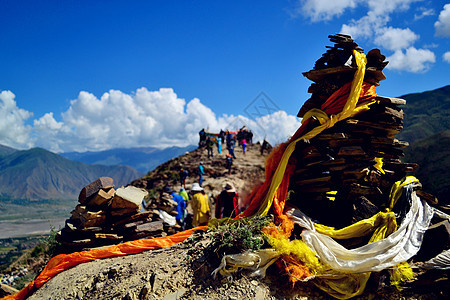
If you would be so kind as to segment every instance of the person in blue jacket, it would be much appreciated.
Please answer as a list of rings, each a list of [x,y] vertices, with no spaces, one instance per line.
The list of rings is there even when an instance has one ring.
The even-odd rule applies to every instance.
[[[199,179],[199,183],[200,187],[202,187],[203,179],[203,175],[205,174],[203,164],[201,161],[199,164],[198,171]]]
[[[218,149],[218,153],[221,154],[222,150],[222,139],[220,136],[216,138],[217,147]]]
[[[184,214],[186,206],[186,203],[183,197],[175,192],[171,187],[167,186],[164,188],[164,192],[170,195],[175,202],[177,202],[177,208],[176,206],[177,215],[175,215],[175,218],[177,222],[180,226],[183,226],[184,218]]]

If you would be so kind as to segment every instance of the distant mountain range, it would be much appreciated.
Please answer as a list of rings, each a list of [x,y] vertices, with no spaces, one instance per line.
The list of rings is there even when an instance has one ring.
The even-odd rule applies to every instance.
[[[415,141],[409,147],[405,149],[405,160],[418,163],[419,167],[415,175],[421,181],[425,191],[428,191],[437,197],[443,203],[450,203],[450,130],[445,130],[445,131],[438,133],[426,138]]]
[[[59,155],[40,148],[35,148],[28,150],[17,150],[0,144],[0,199],[54,200],[59,199],[77,199],[80,190],[86,185],[99,177],[106,176],[112,177],[117,187],[125,185],[142,176],[164,162],[196,148],[195,146],[182,147],[172,147],[164,149],[150,148],[113,149],[105,151],[80,153],[76,152],[66,153]]]
[[[407,101],[407,105],[403,107],[405,113],[404,128],[400,134],[398,134],[398,138],[412,143],[418,140],[429,137],[444,131],[450,129],[450,84],[444,87],[430,91],[405,95],[398,97]]]
[[[195,146],[182,148],[174,147],[161,150],[154,148],[113,149],[107,151],[79,153],[65,153],[66,157],[73,157],[73,160],[40,148],[35,148],[28,150],[18,150],[0,144],[0,221],[34,219],[65,218],[76,204],[79,193],[84,186],[98,178],[104,176],[112,177],[116,187],[127,185],[134,180],[140,178],[161,163],[195,148]],[[139,168],[142,172],[137,171],[133,166]]]
[[[197,146],[179,147],[173,147],[164,149],[150,148],[113,149],[107,151],[78,153],[74,152],[59,155],[40,148],[35,148],[23,151],[0,145],[0,211],[6,199],[50,200],[55,199],[76,199],[82,187],[99,177],[106,176],[114,178],[116,186],[126,185],[154,169],[159,165],[173,158],[195,149]],[[396,138],[407,141],[411,144],[405,151],[405,160],[409,162],[417,162],[420,166],[416,172],[417,177],[421,180],[426,191],[433,194],[445,202],[450,198],[450,115],[450,85],[431,91],[400,96],[408,102],[404,109],[406,115],[403,130]]]
[[[73,152],[61,153],[62,156],[71,160],[82,162],[88,164],[98,164],[111,166],[114,165],[128,165],[143,173],[147,173],[166,161],[196,149],[198,147],[192,145],[185,147],[172,147],[161,149],[151,147],[129,148],[119,148],[95,152]]]
[[[126,185],[143,174],[128,166],[115,166],[89,165],[80,162],[72,161],[52,152],[39,148],[33,148],[29,150],[17,150],[4,146],[0,146],[0,195],[1,199],[27,199],[32,200],[73,199],[77,199],[80,191],[85,185],[102,176],[108,176],[113,178],[116,186]]]
[[[405,151],[405,161],[418,163],[419,167],[415,174],[424,186],[424,190],[438,197],[439,201],[443,204],[450,204],[450,85],[441,88],[421,93],[417,93],[400,96],[400,98],[405,99],[407,102],[403,109],[405,113],[404,128],[401,133],[397,135],[398,139],[407,141],[411,144]]]
[[[13,153],[17,151],[18,151],[18,150],[2,145],[0,145],[0,158],[4,157]]]

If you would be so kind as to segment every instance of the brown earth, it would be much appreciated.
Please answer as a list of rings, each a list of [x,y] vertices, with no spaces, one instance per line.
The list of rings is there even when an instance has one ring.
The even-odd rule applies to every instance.
[[[138,254],[100,260],[78,265],[57,275],[34,293],[29,299],[195,299],[332,299],[328,295],[316,288],[312,282],[298,283],[293,287],[287,284],[286,278],[280,276],[276,267],[270,266],[266,278],[255,278],[245,271],[240,272],[230,281],[220,276],[213,278],[212,273],[220,263],[219,254],[210,252],[211,233],[197,231],[184,243],[165,249],[151,250]],[[199,161],[203,161],[206,173],[204,187],[213,198],[220,192],[225,181],[232,181],[241,195],[248,194],[253,184],[263,180],[264,162],[268,155],[260,156],[258,145],[253,145],[245,157],[241,149],[237,149],[232,174],[228,176],[224,164],[225,154],[217,155],[212,159],[206,158],[206,152],[200,149],[171,160],[132,184],[137,186],[144,187],[156,194],[165,184],[170,183],[173,188],[180,189],[177,176],[180,165],[189,170],[191,174],[195,174]],[[371,278],[364,294],[356,299],[445,299],[449,294],[448,273],[440,273],[435,276],[421,276],[401,292],[391,287],[380,284],[386,276],[382,271]],[[188,177],[187,187],[198,180],[198,176]]]
[[[213,207],[214,200],[222,190],[225,183],[229,182],[233,183],[240,197],[241,207],[245,207],[243,200],[250,193],[253,186],[264,181],[264,171],[265,161],[268,155],[267,150],[261,156],[259,144],[248,145],[245,156],[241,147],[236,147],[235,151],[236,159],[234,159],[230,176],[225,166],[226,150],[219,154],[217,152],[217,148],[214,148],[214,155],[211,159],[207,157],[207,153],[205,148],[200,148],[168,161],[138,180],[133,181],[131,185],[138,187],[147,189],[151,197],[158,197],[159,193],[165,185],[169,184],[174,190],[178,191],[181,187],[179,180],[179,171],[181,167],[189,172],[186,182],[186,187],[188,191],[193,182],[198,182],[199,178],[197,174],[199,163],[202,162],[204,167],[205,172],[203,186],[210,199],[211,204]]]
[[[214,279],[211,273],[220,262],[213,262],[205,257],[203,250],[207,247],[209,240],[207,236],[199,237],[206,234],[199,233],[197,237],[200,241],[196,243],[192,238],[184,243],[166,249],[147,251],[140,254],[96,261],[79,265],[58,275],[34,293],[29,299],[287,299],[323,299],[324,295],[308,286],[294,293],[286,293],[290,290],[284,286],[273,285],[272,282],[276,281],[276,274],[269,275],[264,279],[251,278],[243,274],[237,276],[231,281],[218,277]]]
[[[253,278],[246,272],[240,272],[231,281],[221,277],[213,278],[212,271],[218,266],[220,262],[211,258],[206,250],[211,240],[209,233],[196,232],[193,236],[183,243],[166,249],[150,250],[139,254],[100,260],[82,264],[59,274],[34,293],[29,299],[47,299],[51,300],[70,299],[127,299],[131,300],[144,299],[293,299],[333,299],[313,286],[311,282],[301,283],[292,288],[277,272],[275,267],[269,267],[266,278]],[[356,299],[444,299],[448,294],[448,289],[433,280],[425,280],[418,286],[413,285],[401,292],[391,287],[375,288],[369,284],[364,294]],[[447,293],[441,292],[446,289]]]

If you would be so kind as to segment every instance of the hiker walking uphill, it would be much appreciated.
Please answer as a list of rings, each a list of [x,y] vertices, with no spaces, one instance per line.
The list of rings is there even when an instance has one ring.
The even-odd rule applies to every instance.
[[[216,202],[215,211],[215,217],[219,219],[229,217],[233,217],[239,214],[239,206],[238,208],[239,197],[234,187],[231,183],[225,183],[223,190],[219,195]]]
[[[236,159],[236,157],[234,153],[235,141],[235,140],[232,134],[228,134],[227,137],[227,149],[230,155],[235,159]],[[228,136],[231,136],[229,139]]]
[[[198,226],[207,225],[211,215],[208,198],[203,189],[198,183],[193,183],[191,191],[193,195],[192,196],[191,205],[193,212],[193,219],[192,224],[194,227]]]
[[[227,148],[229,148],[230,143],[233,137],[233,134],[229,132],[231,131],[227,130],[225,134]]]
[[[216,143],[219,155],[220,154],[222,153],[222,139],[220,136],[216,138]]]
[[[203,164],[201,161],[199,164],[198,170],[199,180],[199,185],[201,188],[203,181],[203,175],[205,174]]]
[[[181,168],[179,174],[181,187],[182,186],[185,190],[186,186],[186,178],[188,177],[189,173],[188,171],[183,169],[184,168]]]
[[[206,145],[208,158],[212,158],[213,157],[213,153],[214,141],[210,138],[212,137],[207,137],[206,141]]]
[[[172,197],[172,201],[173,199],[177,204],[176,210],[177,214],[175,217],[176,220],[178,225],[183,226],[183,223],[185,215],[184,214],[186,206],[185,199],[184,201],[183,197],[176,193],[173,189],[168,186],[166,186],[163,190],[164,193],[166,193]]]
[[[226,142],[226,132],[221,129],[218,136],[221,138],[222,143]]]
[[[241,142],[242,147],[244,155],[245,155],[246,151],[247,143],[247,141],[244,137]]]
[[[205,129],[202,129],[199,133],[199,142],[198,146],[201,147],[205,145],[206,138],[206,134]]]
[[[253,143],[253,133],[252,131],[248,131],[247,135],[248,143],[251,144]]]
[[[186,188],[181,187],[179,193],[178,193],[183,199],[185,203],[184,216],[182,229],[185,230],[187,229],[187,226],[191,225],[192,221],[192,215],[188,214],[188,212],[187,207],[190,201],[189,195],[185,189]]]
[[[229,154],[227,154],[225,160],[225,167],[227,168],[229,176],[231,173],[231,168],[233,163],[233,159],[231,155]]]
[[[269,144],[264,138],[264,140],[260,148],[260,152],[262,156],[263,155],[265,150],[268,150],[270,152],[269,148]]]
[[[182,196],[187,206],[188,202],[189,204],[190,199],[188,193],[187,193],[185,188],[181,187],[180,190],[179,195]]]

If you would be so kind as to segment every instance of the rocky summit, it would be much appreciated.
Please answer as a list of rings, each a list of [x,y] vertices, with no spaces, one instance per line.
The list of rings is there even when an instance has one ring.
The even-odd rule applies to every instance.
[[[219,134],[200,131],[201,148],[171,160],[126,187],[114,190],[111,178],[99,178],[80,191],[79,204],[72,214],[85,227],[102,225],[110,228],[111,220],[133,231],[121,233],[124,240],[131,237],[129,242],[85,252],[72,253],[54,258],[29,289],[32,299],[321,299],[334,297],[340,299],[420,299],[449,298],[450,232],[450,216],[437,198],[426,191],[412,173],[418,167],[414,162],[406,163],[402,160],[407,143],[394,138],[403,128],[403,99],[377,96],[376,88],[385,77],[382,70],[388,63],[377,48],[366,54],[350,36],[338,34],[329,36],[334,45],[316,62],[314,69],[303,74],[313,82],[308,90],[312,95],[300,110],[302,125],[288,141],[277,146],[268,158],[258,145],[251,145],[246,153],[238,147],[236,153],[218,153],[214,144]],[[140,239],[144,235],[136,235],[139,226],[150,226],[156,222],[171,224],[173,232],[161,232],[160,238]],[[239,146],[241,130],[235,133],[226,132],[227,147],[233,146],[234,134]],[[153,212],[160,220],[151,219],[141,209]],[[182,188],[192,192],[190,201],[182,192]],[[193,212],[193,226],[204,225],[192,228],[188,217]],[[101,212],[89,211],[97,206],[102,207]],[[184,210],[184,203],[188,203],[187,216]],[[136,223],[135,217],[146,215]]]

